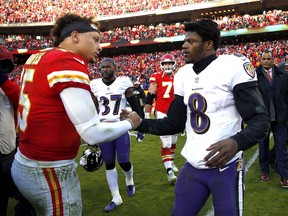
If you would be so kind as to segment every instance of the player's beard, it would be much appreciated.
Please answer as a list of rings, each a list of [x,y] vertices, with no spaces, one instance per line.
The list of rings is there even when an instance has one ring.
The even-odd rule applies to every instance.
[[[203,41],[202,43],[198,45],[200,46],[194,48],[192,53],[190,55],[189,53],[189,58],[187,59],[185,59],[185,63],[190,63],[195,64],[201,61],[207,57],[209,56],[204,52],[205,49]]]
[[[108,72],[104,72],[103,74],[102,72],[102,78],[106,80],[107,81],[113,80],[115,75],[114,76],[114,72],[112,73]]]

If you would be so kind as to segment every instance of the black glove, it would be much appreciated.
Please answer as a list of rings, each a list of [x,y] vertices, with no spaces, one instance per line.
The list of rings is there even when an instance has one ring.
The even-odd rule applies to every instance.
[[[2,85],[5,81],[6,83],[6,81],[8,78],[8,74],[6,73],[1,73],[0,71],[0,85]]]
[[[12,72],[14,68],[14,65],[12,60],[10,59],[2,59],[4,60],[0,60],[0,73],[5,73],[7,74]]]

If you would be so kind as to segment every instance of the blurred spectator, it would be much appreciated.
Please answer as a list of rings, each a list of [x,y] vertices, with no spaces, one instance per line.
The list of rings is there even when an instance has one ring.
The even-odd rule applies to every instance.
[[[113,43],[118,42],[125,42],[129,41],[136,40],[152,39],[162,37],[169,37],[176,36],[185,34],[183,28],[185,22],[172,23],[168,24],[164,23],[159,23],[155,26],[153,25],[145,26],[144,24],[140,25],[128,26],[121,28],[117,27],[103,33],[101,41],[103,43],[109,42]],[[249,15],[235,15],[215,17],[214,20],[218,23],[220,30],[225,31],[229,30],[233,30],[245,28],[252,28],[263,27],[269,25],[288,24],[288,11],[275,10],[269,11],[265,14]],[[34,49],[41,49],[49,47],[52,47],[52,39],[47,35],[23,35],[10,35],[6,36],[2,35],[0,38],[3,38],[10,49],[17,49],[21,48]],[[273,19],[273,22],[269,21],[269,20]],[[275,15],[277,18],[276,20]]]
[[[141,77],[143,89],[147,90],[149,86],[149,78],[151,74],[155,72],[156,64],[160,61],[160,57],[166,53],[164,52],[157,52],[153,53],[142,53],[121,55],[113,56],[113,58],[118,65],[119,69],[119,74],[131,77],[132,80],[136,80],[138,76]],[[254,66],[259,66],[260,64],[261,54],[267,49],[273,50],[274,56],[274,62],[277,66],[288,54],[288,40],[276,40],[272,41],[266,41],[250,42],[233,44],[233,45],[222,44],[217,51],[217,55],[224,54],[231,54],[235,52],[240,53],[248,57]],[[94,63],[88,65],[90,73],[90,79],[100,77],[99,64]],[[15,82],[19,84],[20,74],[24,65],[17,65],[11,75],[11,79]],[[177,63],[177,71],[179,67],[183,66],[184,64],[183,58],[181,54],[183,52],[180,50],[172,50],[171,53],[175,56]],[[104,58],[99,58],[100,63]],[[288,63],[288,57],[287,60]]]
[[[56,1],[52,0],[39,1],[27,0],[11,0],[7,1],[1,0],[0,3],[0,23],[17,23],[54,22],[57,18],[65,13],[71,12],[88,17],[97,15],[102,17],[114,15],[131,14],[146,11],[154,11],[158,9],[167,9],[176,6],[184,6],[188,4],[199,4],[203,2],[207,2],[220,1],[218,0],[165,0],[167,1],[149,0],[140,1],[136,0],[87,0],[60,0]]]
[[[0,192],[0,215],[6,216],[8,204],[9,197],[15,198],[19,201],[15,208],[15,216],[32,216],[36,215],[35,211],[28,201],[24,198],[15,185],[11,175],[11,168],[12,164],[17,148],[15,123],[16,111],[18,106],[19,92],[20,94],[19,86],[11,81],[8,77],[8,74],[12,72],[13,68],[13,56],[8,50],[6,46],[0,43],[0,112],[1,116],[0,121]]]

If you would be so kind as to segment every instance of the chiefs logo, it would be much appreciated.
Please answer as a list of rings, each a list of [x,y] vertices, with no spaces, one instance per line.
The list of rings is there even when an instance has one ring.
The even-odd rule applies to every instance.
[[[245,62],[243,65],[245,71],[250,77],[254,78],[255,76],[255,69],[253,65],[249,62]]]

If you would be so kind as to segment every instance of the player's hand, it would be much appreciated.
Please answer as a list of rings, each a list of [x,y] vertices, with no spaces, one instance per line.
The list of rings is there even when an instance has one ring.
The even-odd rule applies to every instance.
[[[213,144],[208,148],[206,150],[211,152],[209,154],[205,156],[204,161],[206,161],[205,165],[208,167],[221,167],[227,163],[238,151],[238,146],[237,142],[233,139],[232,138],[229,138],[222,140],[214,144]]]
[[[127,120],[131,123],[132,127],[132,129],[138,128],[140,125],[142,121],[142,119],[135,111],[129,112],[126,110],[122,110],[122,112],[120,114],[120,119],[123,120]]]
[[[124,120],[128,118],[129,113],[130,113],[132,112],[125,109],[122,109],[120,115],[120,120]]]

